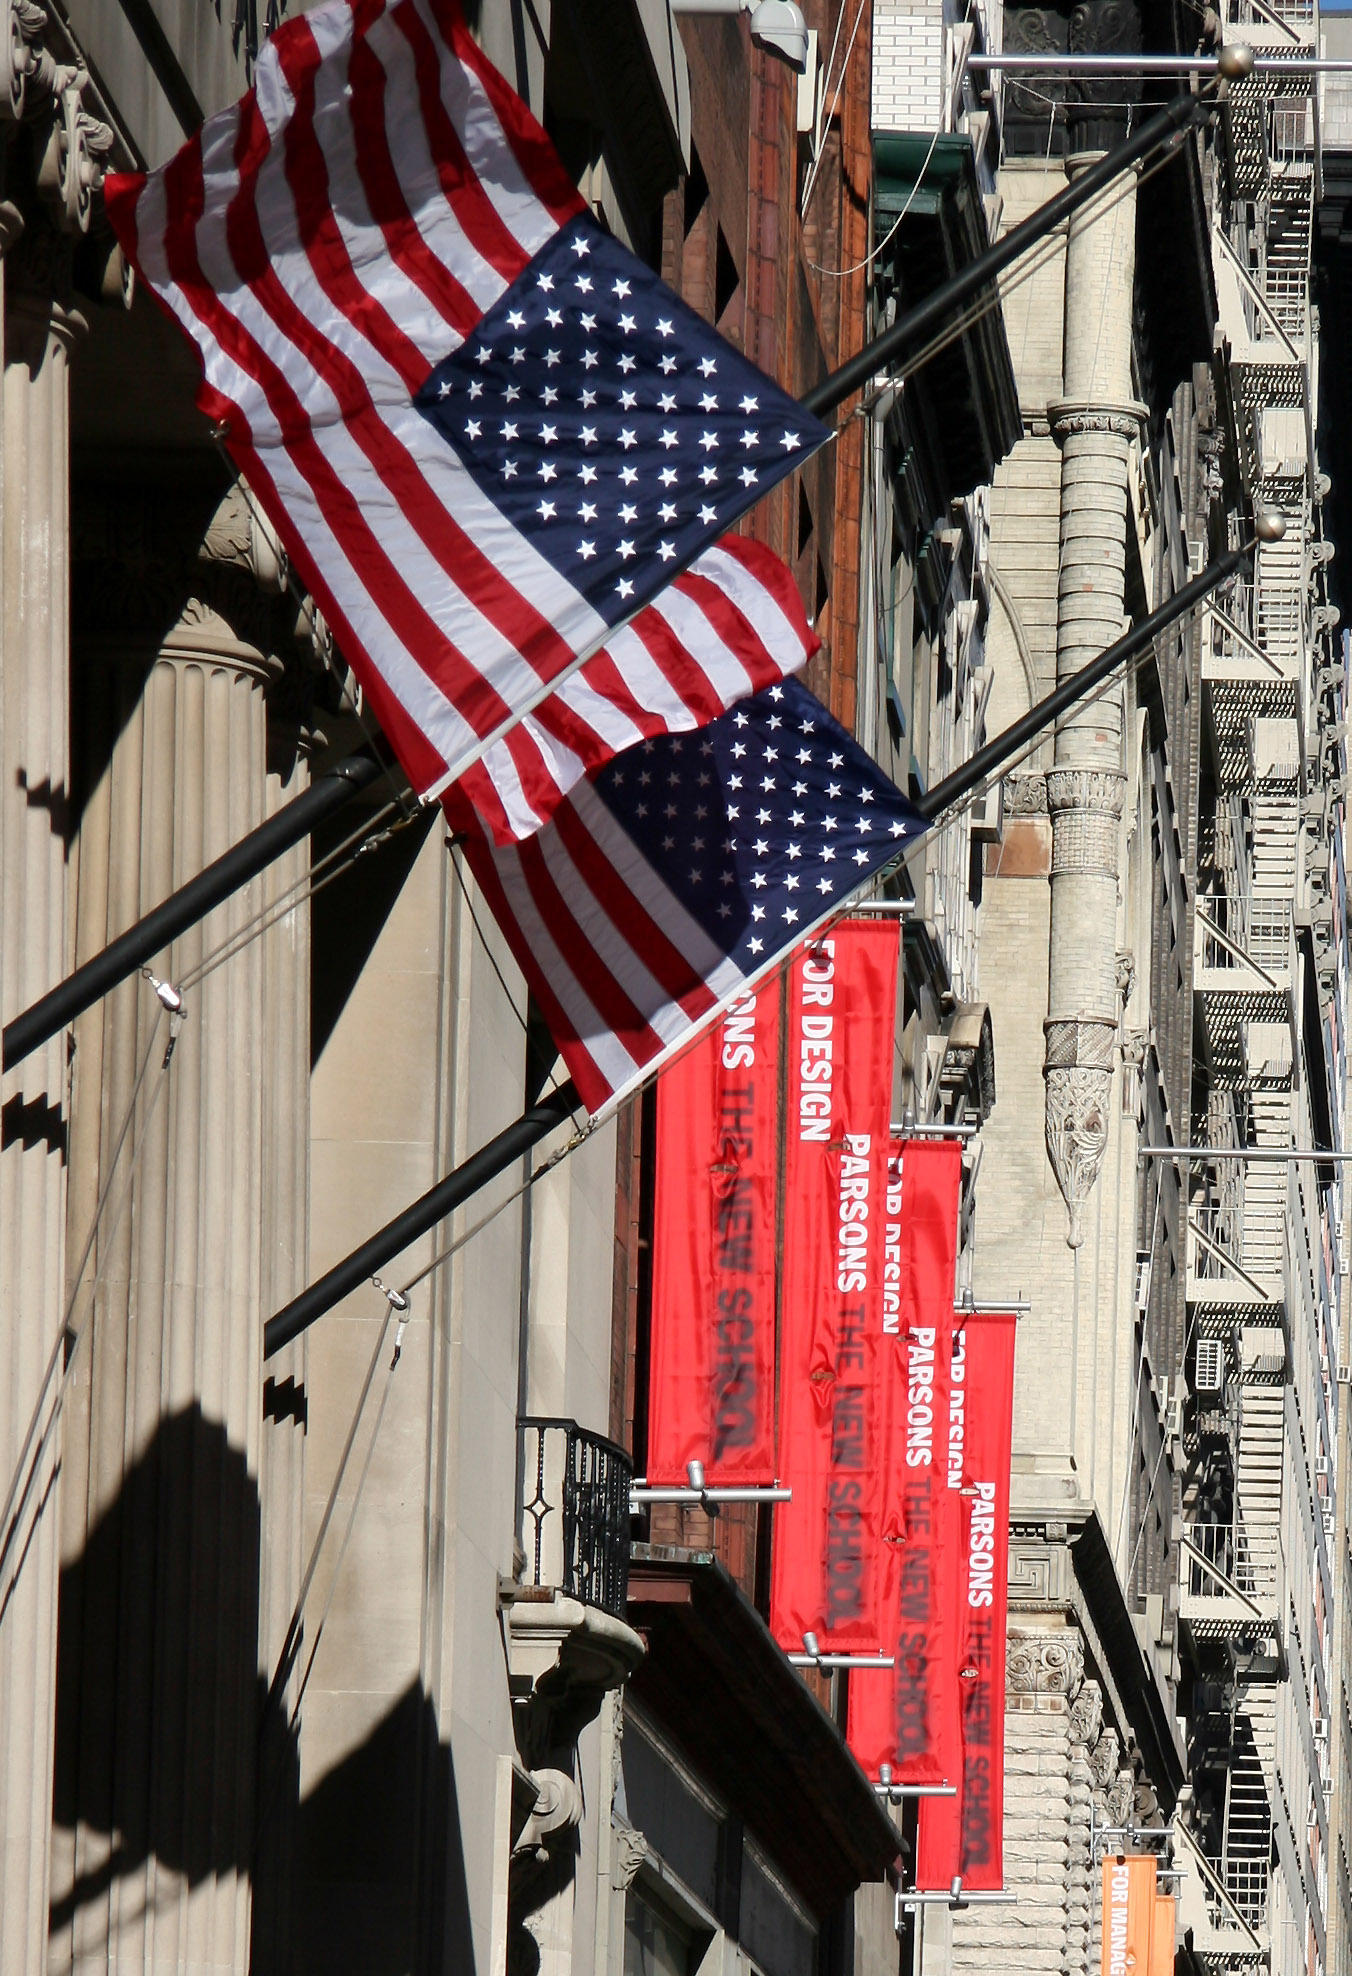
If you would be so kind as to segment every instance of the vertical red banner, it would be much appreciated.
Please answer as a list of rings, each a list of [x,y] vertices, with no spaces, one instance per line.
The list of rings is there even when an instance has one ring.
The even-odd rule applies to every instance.
[[[960,1500],[960,1582],[956,1626],[961,1717],[961,1767],[956,1798],[926,1798],[919,1807],[916,1885],[926,1890],[947,1889],[956,1875],[970,1891],[998,1891],[1004,1882],[1002,1851],[1009,1484],[1012,1431],[1012,1396],[1016,1321],[1013,1313],[985,1313],[968,1316],[954,1338],[947,1475]]]
[[[893,1670],[853,1672],[849,1689],[848,1741],[870,1777],[886,1762],[898,1782],[917,1784],[957,1783],[961,1759],[955,1634],[960,1543],[957,1491],[948,1489],[947,1456],[961,1160],[958,1140],[894,1142],[884,1207],[883,1324],[892,1394],[887,1520],[897,1536],[887,1559],[891,1625],[883,1649],[894,1657]]]
[[[701,1461],[709,1484],[770,1484],[774,1479],[774,1406],[776,1211],[781,986],[771,981],[743,998],[658,1078],[647,1475],[653,1484],[685,1484],[688,1462]]]
[[[787,1651],[799,1650],[810,1631],[823,1651],[877,1653],[889,1627],[884,1569],[887,1380],[884,1375],[882,1246],[894,1049],[899,927],[895,921],[846,921],[796,955],[789,976],[784,1227],[781,1296],[779,1478],[793,1490],[792,1502],[776,1506],[771,1591],[771,1630]]]

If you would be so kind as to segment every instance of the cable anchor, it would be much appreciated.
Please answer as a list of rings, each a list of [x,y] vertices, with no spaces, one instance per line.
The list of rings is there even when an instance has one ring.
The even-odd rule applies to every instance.
[[[370,1278],[373,1285],[386,1299],[390,1310],[398,1316],[393,1354],[390,1366],[391,1372],[396,1368],[400,1360],[403,1342],[409,1318],[410,1300],[407,1294],[389,1286],[376,1274]]]

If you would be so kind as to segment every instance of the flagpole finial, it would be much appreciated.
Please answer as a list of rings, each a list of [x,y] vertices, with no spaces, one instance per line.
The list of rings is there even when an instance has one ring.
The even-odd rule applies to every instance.
[[[1268,510],[1259,510],[1255,516],[1254,525],[1254,534],[1257,541],[1264,544],[1273,544],[1282,540],[1286,532],[1286,523],[1282,514]]]
[[[1220,77],[1229,82],[1242,81],[1251,76],[1254,70],[1254,54],[1252,48],[1242,42],[1223,46],[1217,53],[1217,71]]]

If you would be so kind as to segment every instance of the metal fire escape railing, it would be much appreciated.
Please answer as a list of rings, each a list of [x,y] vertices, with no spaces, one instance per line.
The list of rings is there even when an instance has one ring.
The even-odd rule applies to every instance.
[[[523,1417],[518,1423],[522,1483],[520,1531],[525,1583],[550,1588],[621,1619],[625,1613],[630,1537],[630,1489],[633,1477],[632,1462],[620,1446],[563,1418]]]
[[[1212,604],[1202,648],[1203,705],[1217,792],[1214,818],[1203,821],[1202,850],[1210,872],[1197,901],[1194,973],[1198,1040],[1210,1078],[1202,1141],[1221,1149],[1291,1145],[1298,1030],[1297,937],[1306,909],[1307,797],[1321,614],[1313,573],[1321,494],[1311,432],[1315,404],[1311,253],[1317,171],[1316,76],[1297,62],[1318,47],[1314,0],[1223,0],[1223,35],[1293,61],[1280,76],[1252,78],[1231,93],[1223,136],[1223,194],[1215,206],[1213,255],[1222,330],[1228,345],[1239,471],[1251,506],[1281,512],[1287,533],[1257,554],[1252,581],[1235,583]],[[1284,1664],[1283,1490],[1298,1485],[1287,1473],[1286,1382],[1291,1373],[1290,1300],[1296,1237],[1284,1167],[1219,1160],[1194,1181],[1189,1207],[1187,1296],[1200,1351],[1193,1378],[1214,1385],[1223,1351],[1226,1407],[1198,1389],[1195,1404],[1230,1429],[1229,1445],[1205,1444],[1213,1463],[1180,1543],[1180,1619],[1212,1682],[1220,1669],[1226,1705],[1194,1727],[1201,1748],[1219,1749],[1189,1835],[1198,1866],[1189,1899],[1197,1960],[1217,1972],[1255,1966],[1266,1957],[1275,1791],[1276,1691]]]

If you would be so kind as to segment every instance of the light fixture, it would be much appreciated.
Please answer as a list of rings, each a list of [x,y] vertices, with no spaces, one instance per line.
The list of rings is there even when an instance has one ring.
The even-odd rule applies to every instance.
[[[750,14],[750,30],[753,41],[782,58],[800,75],[807,71],[809,43],[805,18],[796,0],[670,0],[671,12],[675,14],[732,16],[744,11]]]

